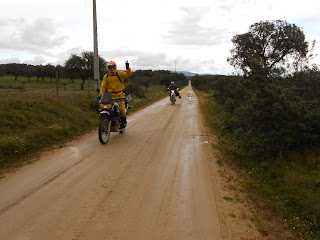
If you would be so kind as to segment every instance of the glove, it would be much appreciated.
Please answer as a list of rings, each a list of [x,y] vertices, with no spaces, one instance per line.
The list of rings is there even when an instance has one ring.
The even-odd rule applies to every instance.
[[[127,70],[129,67],[129,62],[127,61],[125,62],[126,68]]]

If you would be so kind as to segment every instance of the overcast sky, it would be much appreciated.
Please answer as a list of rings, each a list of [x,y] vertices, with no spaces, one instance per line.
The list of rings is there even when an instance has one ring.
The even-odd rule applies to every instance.
[[[231,74],[235,71],[227,62],[232,46],[231,40],[234,35],[246,33],[250,25],[260,21],[273,20],[283,20],[302,28],[308,41],[317,40],[316,52],[320,54],[320,0],[192,0],[134,0],[97,0],[98,41],[99,55],[107,60],[115,60],[119,69],[124,69],[124,61],[128,59],[133,70],[143,69],[166,70],[188,71],[198,73],[225,74]],[[93,41],[92,0],[0,0],[0,63],[25,63],[37,65],[49,63],[63,65],[71,53],[79,54],[83,51],[93,51]],[[320,64],[320,56],[314,60]]]

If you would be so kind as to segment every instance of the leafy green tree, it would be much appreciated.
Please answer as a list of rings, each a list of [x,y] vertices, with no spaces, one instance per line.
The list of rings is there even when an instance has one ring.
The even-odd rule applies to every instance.
[[[73,80],[73,79],[77,79],[75,78],[79,77],[79,72],[81,71],[82,65],[83,64],[82,61],[81,57],[76,55],[77,54],[71,54],[71,55],[67,61],[66,60],[65,65],[64,72],[66,76],[67,77]]]
[[[71,56],[65,63],[66,72],[68,77],[72,78],[75,76],[81,77],[82,81],[81,86],[81,90],[85,89],[84,88],[84,83],[87,78],[92,75],[93,69],[92,63],[93,59],[86,59],[81,57],[74,54],[71,54]]]
[[[71,54],[70,58],[65,62],[65,72],[67,76],[73,79],[76,75],[82,79],[81,87],[81,91],[82,89],[83,91],[84,87],[85,80],[89,78],[93,79],[94,61],[93,62],[94,57],[94,53],[89,51],[83,51],[80,56],[79,56],[75,54]],[[106,70],[106,66],[107,64],[105,60],[99,56],[99,66],[100,76],[103,76]]]
[[[249,31],[247,33],[234,36],[232,40],[233,44],[232,50],[230,51],[232,56],[227,61],[234,67],[243,71],[245,75],[249,75],[258,74],[266,77],[282,75],[287,69],[284,67],[289,63],[289,59],[297,60],[306,57],[308,50],[308,45],[305,40],[305,36],[301,28],[298,27],[294,24],[290,24],[282,20],[278,20],[274,21],[262,21],[254,24],[249,27]]]
[[[15,76],[15,80],[17,80],[19,75],[21,74],[21,70],[23,66],[22,64],[12,63],[8,63],[10,64],[5,64],[4,67],[6,73],[11,75]]]
[[[47,64],[45,67],[45,72],[46,76],[50,78],[50,82],[52,82],[52,79],[56,78],[56,67],[50,64]]]
[[[24,76],[28,78],[29,82],[31,81],[30,79],[31,77],[36,75],[36,67],[32,65],[25,65],[21,70],[21,72]]]
[[[39,77],[40,79],[41,77],[44,82],[46,75],[46,67],[42,65],[38,65],[37,67],[36,65],[36,69],[37,81],[39,81]]]
[[[5,75],[6,72],[3,65],[0,65],[0,76]]]

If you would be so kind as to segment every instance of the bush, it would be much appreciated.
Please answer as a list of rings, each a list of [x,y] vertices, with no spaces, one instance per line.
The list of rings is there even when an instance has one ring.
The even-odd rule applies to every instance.
[[[252,76],[247,78],[219,76],[211,77],[203,77],[197,76],[191,80],[199,89],[212,89],[216,100],[220,103],[224,105],[225,109],[233,115],[232,120],[225,122],[225,127],[233,137],[236,142],[240,152],[254,160],[262,161],[264,159],[274,159],[286,151],[297,151],[302,152],[309,148],[320,146],[320,72],[310,71],[295,74],[294,76],[282,79],[268,79],[264,77],[256,76]]]
[[[269,79],[253,76],[249,78],[241,78],[221,77],[206,83],[202,78],[198,86],[208,88],[212,85],[216,101],[212,101],[213,119],[213,124],[225,138],[221,153],[227,158],[231,159],[241,169],[251,175],[246,185],[253,202],[257,203],[257,207],[265,207],[282,217],[297,234],[297,239],[319,239],[320,233],[320,183],[319,179],[320,159],[319,155],[320,149],[320,73],[314,71],[300,72],[288,78]]]
[[[145,89],[147,88],[142,85],[137,83],[130,83],[126,85],[126,89],[128,92],[133,94],[139,97],[140,98],[144,98],[145,96]]]

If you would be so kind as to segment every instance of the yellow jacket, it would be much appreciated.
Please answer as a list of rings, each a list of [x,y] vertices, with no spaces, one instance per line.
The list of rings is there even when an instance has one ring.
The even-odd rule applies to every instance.
[[[111,74],[109,73],[105,75],[104,76],[102,83],[101,82],[100,93],[98,94],[102,95],[105,91],[116,93],[124,89],[124,84],[123,84],[125,79],[131,76],[132,72],[131,73],[131,68],[128,68],[125,72],[123,71],[118,71],[114,73]],[[118,72],[118,76],[117,75]]]

